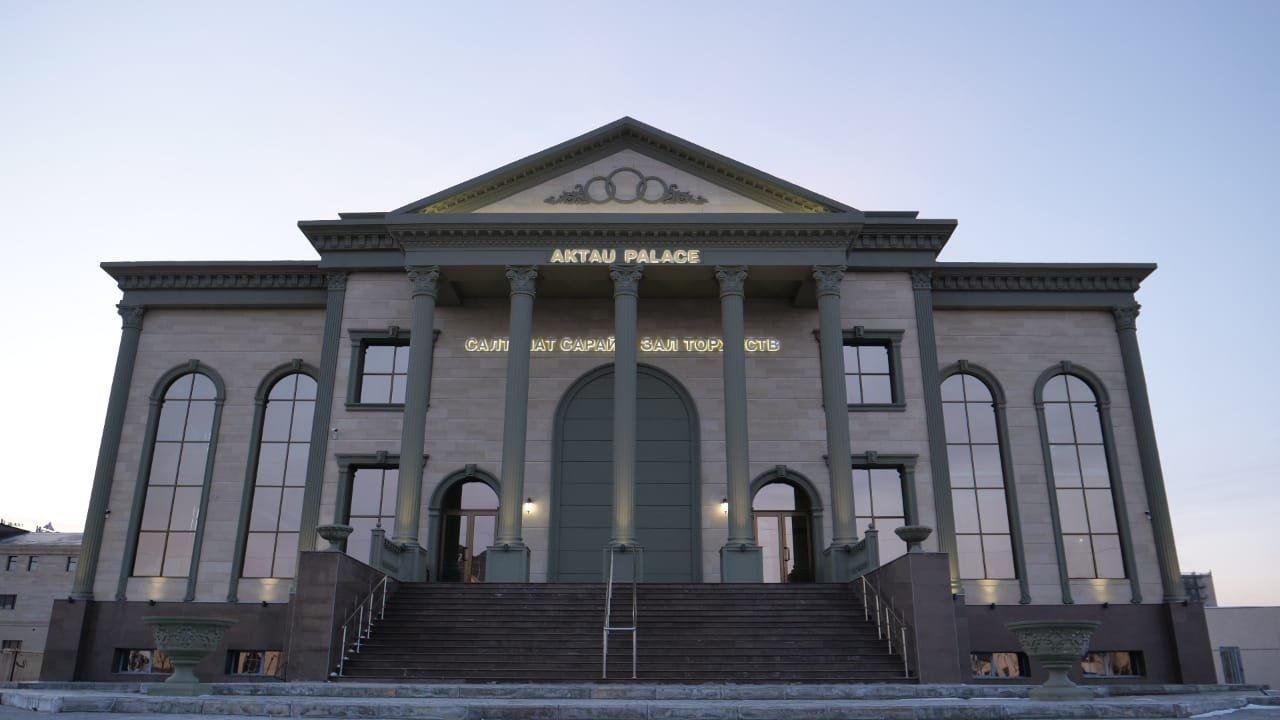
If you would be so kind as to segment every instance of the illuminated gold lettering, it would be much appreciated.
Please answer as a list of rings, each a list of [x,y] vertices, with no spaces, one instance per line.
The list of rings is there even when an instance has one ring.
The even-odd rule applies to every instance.
[[[608,264],[613,264],[616,259],[616,249],[607,249],[602,251],[602,262]]]

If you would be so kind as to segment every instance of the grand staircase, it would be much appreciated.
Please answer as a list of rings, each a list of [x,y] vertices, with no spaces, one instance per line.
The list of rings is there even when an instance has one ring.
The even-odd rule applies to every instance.
[[[731,584],[644,584],[639,586],[638,678],[643,681],[825,681],[904,682],[903,659],[878,638],[874,619],[867,621],[856,593],[844,584],[741,585]],[[349,653],[342,672],[343,679],[513,681],[600,679],[604,591],[602,584],[474,584],[418,583],[401,585],[388,602],[385,617],[376,622],[358,653]],[[609,679],[631,678],[631,636],[615,632],[610,640]],[[614,625],[629,624],[631,604],[630,586],[615,586]]]

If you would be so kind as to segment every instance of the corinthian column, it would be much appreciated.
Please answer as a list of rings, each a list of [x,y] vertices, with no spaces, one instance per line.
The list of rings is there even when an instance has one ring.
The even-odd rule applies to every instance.
[[[439,266],[412,266],[405,269],[412,284],[412,320],[405,402],[402,429],[397,506],[393,539],[405,548],[405,557],[410,559],[408,571],[402,566],[401,580],[422,580],[425,574],[425,558],[418,538],[423,464],[424,437],[427,408],[427,393],[431,376],[434,339],[434,315],[439,274]]]
[[[843,333],[840,296],[845,266],[815,266],[813,270],[818,301],[820,358],[823,401],[826,423],[827,451],[833,509],[833,540],[825,552],[826,581],[841,582],[850,579],[851,569],[848,548],[857,541],[852,480],[852,463],[850,445],[847,395],[844,382]]]
[[[613,559],[617,566],[615,580],[630,580],[632,573],[640,574],[641,568],[634,561],[635,554],[626,555],[625,548],[638,546],[635,534],[635,495],[637,412],[637,375],[638,353],[637,322],[638,287],[642,274],[642,265],[612,265],[609,273],[614,285],[615,337],[613,406],[613,471],[614,491],[612,535],[608,552],[621,549],[623,557]]]
[[[535,266],[506,266],[506,276],[510,283],[510,312],[501,478],[501,494],[495,544],[487,552],[486,580],[490,582],[527,582],[530,550],[522,540],[521,517],[525,464],[533,305],[537,270]]]
[[[119,305],[118,310],[122,320],[122,330],[93,483],[72,593],[76,599],[92,599],[94,582],[124,419],[145,309],[141,306]]]
[[[763,561],[761,549],[756,541],[752,518],[750,490],[745,358],[744,288],[747,271],[746,266],[717,266],[715,275],[719,283],[722,318],[726,469],[729,513],[727,542],[721,549],[721,574],[723,582],[761,582],[763,578]]]

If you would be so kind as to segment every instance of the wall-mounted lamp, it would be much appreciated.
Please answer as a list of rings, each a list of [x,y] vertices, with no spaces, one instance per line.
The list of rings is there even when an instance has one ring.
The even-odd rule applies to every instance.
[[[530,515],[534,512],[535,505],[531,497],[527,497],[523,505],[523,510],[526,515]]]
[[[721,499],[720,504],[720,509],[723,515],[727,515],[729,511],[729,503],[726,497]]]

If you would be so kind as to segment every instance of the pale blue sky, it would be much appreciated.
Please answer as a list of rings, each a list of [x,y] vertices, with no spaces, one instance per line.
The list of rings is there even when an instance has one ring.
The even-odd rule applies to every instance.
[[[1280,572],[1274,558],[1280,520],[1277,337],[1271,309],[1279,254],[1268,213],[1279,207],[1280,3],[892,3],[893,9],[852,3],[761,2],[349,3],[89,3],[0,1],[0,233],[7,254],[0,377],[9,407],[0,417],[7,471],[0,483],[0,516],[76,529],[82,526],[118,335],[115,288],[98,261],[144,259],[293,259],[314,257],[294,222],[398,206],[627,114],[862,209],[918,209],[927,217],[958,217],[960,226],[942,259],[1009,261],[1156,261],[1162,266],[1141,291],[1140,331],[1183,568],[1214,571],[1222,601],[1240,604],[1280,603]]]

